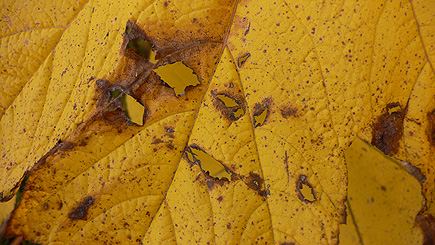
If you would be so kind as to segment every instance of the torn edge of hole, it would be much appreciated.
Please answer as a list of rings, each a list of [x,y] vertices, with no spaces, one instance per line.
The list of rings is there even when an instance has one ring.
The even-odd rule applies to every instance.
[[[419,183],[423,183],[425,182],[427,177],[423,174],[422,175],[421,169],[415,166],[408,162],[397,159],[396,160],[398,161],[405,167],[409,174],[411,174]]]
[[[197,164],[200,168],[204,175],[214,180],[227,181],[233,180],[231,179],[234,174],[227,166],[214,158],[197,145],[193,144],[185,149],[185,154],[187,159],[190,164]],[[194,153],[192,149],[199,151],[213,159],[213,161],[223,168],[222,171],[220,171],[216,173],[210,173],[210,171],[205,169],[207,164],[204,162],[203,164],[196,153]],[[228,176],[217,177],[219,176],[214,176],[212,175],[219,174],[223,171],[224,171],[223,175],[227,175]]]

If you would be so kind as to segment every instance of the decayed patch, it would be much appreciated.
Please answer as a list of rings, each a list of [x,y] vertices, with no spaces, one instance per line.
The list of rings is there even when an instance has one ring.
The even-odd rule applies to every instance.
[[[225,92],[219,93],[215,91],[211,91],[213,98],[214,96],[213,103],[214,107],[221,112],[222,115],[226,118],[231,121],[235,121],[237,120],[244,115],[245,109],[245,105],[244,101],[243,96],[237,94],[235,95],[228,93]]]
[[[140,101],[133,97],[127,89],[121,86],[117,85],[111,85],[108,81],[102,80],[97,80],[96,83],[102,91],[98,98],[96,108],[100,111],[102,118],[111,124],[119,124],[124,120],[128,126],[137,125],[143,125],[146,115],[146,111],[145,107]],[[131,115],[129,116],[127,96],[131,97],[137,103],[142,104],[142,120],[137,119],[133,120],[132,119]]]
[[[415,218],[416,225],[420,226],[424,236],[424,245],[435,244],[435,217],[434,217],[430,214],[426,216],[425,217],[422,213],[417,215],[416,220]]]
[[[86,216],[88,212],[89,207],[94,203],[95,199],[95,198],[91,196],[87,196],[81,203],[68,214],[68,217],[71,219],[77,219],[86,220]]]
[[[273,103],[273,99],[270,97],[264,99],[263,100],[261,103],[256,103],[253,109],[253,119],[254,127],[256,127],[261,126],[265,124],[269,116],[272,103]]]
[[[298,181],[297,179],[296,185],[298,196],[300,200],[309,203],[311,203],[317,200],[312,185],[308,182],[307,178],[308,177],[304,175],[300,175]]]
[[[266,189],[264,185],[264,180],[260,175],[256,173],[250,172],[248,176],[242,178],[243,180],[247,185],[247,186],[255,191],[261,196],[266,197],[268,194],[269,196],[269,190]]]
[[[153,50],[155,49],[153,44],[142,29],[132,22],[128,20],[126,27],[125,33],[124,40],[121,51],[124,51],[124,55],[132,59],[142,59],[144,58],[154,64],[158,60],[156,52]]]
[[[372,137],[371,144],[375,146],[385,154],[388,155],[392,155],[398,152],[399,147],[400,143],[403,133],[403,125],[404,115],[406,110],[401,107],[400,103],[396,102],[387,104],[386,108],[384,113],[378,117],[373,125]]]
[[[298,110],[297,108],[293,107],[290,105],[285,105],[280,108],[280,110],[282,117],[286,119],[290,117],[295,116],[297,114]]]

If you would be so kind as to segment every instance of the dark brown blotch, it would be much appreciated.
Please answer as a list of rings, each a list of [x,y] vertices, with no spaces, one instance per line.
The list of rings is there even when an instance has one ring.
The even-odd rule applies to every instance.
[[[428,139],[429,142],[432,147],[435,147],[435,109],[433,109],[433,110],[427,113],[427,117],[428,125],[426,132]]]
[[[77,219],[86,220],[86,216],[88,212],[90,206],[94,203],[95,199],[95,198],[91,196],[87,196],[80,204],[69,213],[68,217],[71,219]]]
[[[259,174],[251,172],[250,171],[249,176],[247,176],[244,180],[244,181],[247,185],[247,186],[255,191],[261,196],[266,197],[269,193],[269,191],[265,189],[264,185],[264,181]]]
[[[423,245],[435,244],[435,217],[430,214],[426,215],[422,213],[418,214],[415,220],[416,224],[420,227],[424,235],[424,240]]]
[[[371,144],[375,146],[385,154],[390,155],[396,154],[398,152],[403,133],[403,125],[404,115],[406,110],[402,109],[402,108],[399,102],[386,104],[385,112],[378,117],[373,125],[372,137]]]
[[[298,111],[298,109],[290,105],[286,105],[280,108],[280,109],[282,117],[286,119],[288,118],[296,115]]]

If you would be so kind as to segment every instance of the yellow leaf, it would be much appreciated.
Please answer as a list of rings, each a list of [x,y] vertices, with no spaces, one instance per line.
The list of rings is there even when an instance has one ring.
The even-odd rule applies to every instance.
[[[46,58],[56,45],[65,29],[67,28],[86,2],[85,0],[75,1],[64,1],[60,2],[53,0],[41,2],[37,2],[30,0],[19,1],[11,0],[5,0],[0,3],[0,41],[0,115],[2,115]]]
[[[421,195],[421,187],[417,180],[410,175],[400,163],[396,162],[377,151],[369,145],[358,138],[346,152],[346,158],[348,169],[349,184],[348,187],[348,195],[347,224],[340,225],[340,243],[345,244],[422,244],[423,238],[420,228],[415,225],[415,219],[423,204],[423,199]]]
[[[192,244],[200,243],[261,244],[337,244],[339,239],[339,225],[346,221],[347,170],[343,153],[357,136],[371,143],[388,155],[400,161],[422,183],[422,191],[427,201],[416,220],[430,239],[435,212],[433,203],[434,183],[435,78],[433,65],[434,21],[435,6],[431,1],[339,2],[221,0],[197,1],[141,0],[122,1],[89,0],[61,35],[57,44],[51,46],[25,85],[4,112],[0,125],[1,145],[0,197],[3,201],[13,196],[25,174],[30,175],[22,201],[13,213],[5,234],[41,243],[169,243]],[[188,149],[201,149],[216,165],[215,171],[196,155]],[[133,119],[130,106],[122,100],[140,103],[138,120]],[[179,75],[172,65],[180,65],[188,74]],[[16,15],[28,19],[24,10]],[[36,15],[35,20],[47,18]]]

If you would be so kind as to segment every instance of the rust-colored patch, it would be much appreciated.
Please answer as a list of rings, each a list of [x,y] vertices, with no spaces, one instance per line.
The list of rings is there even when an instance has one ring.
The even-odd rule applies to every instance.
[[[399,149],[400,143],[399,143],[402,138],[403,132],[403,123],[404,115],[406,110],[407,109],[403,110],[399,102],[387,104],[386,109],[384,113],[378,117],[373,125],[373,128],[371,144],[375,146],[385,154],[388,155],[392,155],[397,153]]]
[[[69,213],[68,217],[71,219],[79,219],[86,220],[86,216],[88,212],[89,207],[94,203],[95,199],[95,198],[91,196],[87,196],[80,204]]]
[[[238,94],[234,95],[229,93],[219,93],[214,90],[211,93],[213,97],[213,104],[216,109],[219,110],[224,117],[231,121],[235,121],[242,117],[244,113],[239,115],[236,113],[240,110],[246,111],[245,110],[245,101],[242,96]],[[232,107],[228,107],[218,96],[224,96],[228,98],[229,100],[233,100],[237,105]]]
[[[421,229],[424,235],[424,245],[428,245],[435,244],[435,217],[434,217],[430,214],[428,215],[418,214],[415,221],[418,226],[420,226]]]
[[[432,147],[435,147],[435,109],[433,109],[433,110],[427,113],[427,118],[428,126],[426,132],[428,139],[429,142]]]
[[[297,191],[298,196],[300,200],[308,203],[312,203],[317,200],[316,196],[315,195],[313,186],[307,181],[307,176],[303,175],[300,175],[296,183]],[[311,193],[314,199],[313,201],[308,200],[302,193],[302,188],[304,187],[303,185],[307,186],[311,189]]]
[[[247,60],[251,55],[250,53],[245,53],[247,54],[244,54],[238,58],[237,63],[239,68],[240,68],[244,65]]]
[[[254,190],[261,196],[266,197],[269,193],[269,191],[265,189],[264,185],[264,181],[259,174],[251,172],[250,171],[249,176],[248,176],[244,178],[244,182],[246,183],[248,187]]]
[[[292,116],[295,116],[298,111],[298,109],[293,107],[290,105],[286,105],[280,108],[280,109],[282,117],[287,119],[288,118]]]

